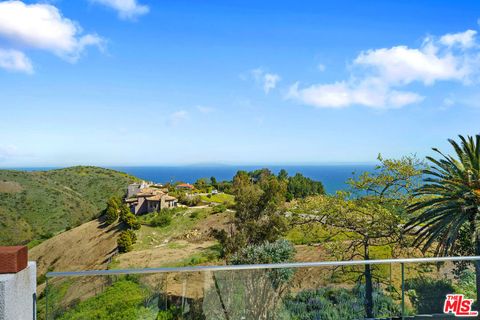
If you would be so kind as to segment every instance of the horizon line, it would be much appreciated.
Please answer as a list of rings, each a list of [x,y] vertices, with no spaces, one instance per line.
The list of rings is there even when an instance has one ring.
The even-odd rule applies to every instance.
[[[53,165],[30,165],[0,166],[0,170],[11,169],[58,169],[74,167],[101,167],[109,169],[122,168],[139,168],[146,167],[150,168],[161,167],[170,168],[193,167],[205,168],[216,167],[267,167],[272,166],[276,167],[285,166],[331,166],[354,165],[374,165],[378,163],[371,161],[361,161],[357,162],[347,161],[344,162],[338,161],[328,162],[282,163],[201,163],[179,164],[107,164],[75,164]]]

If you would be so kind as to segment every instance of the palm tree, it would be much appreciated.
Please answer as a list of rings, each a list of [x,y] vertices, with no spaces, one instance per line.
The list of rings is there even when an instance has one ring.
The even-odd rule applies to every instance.
[[[437,149],[432,149],[441,156],[437,159],[428,156],[427,159],[432,165],[430,169],[424,170],[424,184],[416,190],[415,196],[419,197],[417,202],[409,206],[409,212],[416,212],[420,214],[407,224],[407,230],[413,230],[416,237],[415,244],[423,247],[424,252],[435,245],[435,255],[443,255],[455,253],[461,231],[467,230],[470,237],[470,242],[474,247],[474,254],[480,257],[480,135],[463,137],[459,135],[460,142],[449,139],[450,144],[454,147],[455,156],[446,155]],[[480,262],[475,262],[477,301],[480,301]]]

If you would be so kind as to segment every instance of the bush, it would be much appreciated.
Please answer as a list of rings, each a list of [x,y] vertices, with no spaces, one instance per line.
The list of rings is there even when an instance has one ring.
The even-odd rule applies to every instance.
[[[183,204],[187,206],[196,206],[200,204],[201,202],[202,201],[200,196],[193,196],[184,194],[180,194],[178,198],[179,203]]]
[[[294,272],[291,268],[282,268],[281,269],[249,270],[246,272],[218,272],[214,279],[215,285],[210,288],[206,293],[203,301],[205,313],[207,319],[223,319],[222,311],[218,308],[210,307],[217,301],[219,295],[224,295],[228,300],[228,312],[231,319],[275,319],[283,319],[279,316],[282,311],[282,298],[288,287],[289,281],[292,277]],[[287,240],[279,240],[273,243],[265,243],[258,245],[250,245],[242,249],[232,257],[230,263],[235,264],[252,264],[275,263],[287,262],[293,260],[294,248]]]
[[[162,210],[158,213],[151,219],[149,224],[154,227],[164,227],[170,225],[172,221],[172,217],[171,213],[167,210]]]
[[[61,320],[96,319],[100,320],[113,319],[155,319],[156,311],[152,308],[145,307],[145,301],[150,298],[150,294],[147,289],[136,283],[126,279],[117,281],[98,294],[85,300],[80,302],[74,307],[60,313],[63,313],[55,318]]]
[[[167,310],[160,310],[157,315],[156,320],[171,320],[180,319],[182,314],[181,309],[178,308],[174,306],[172,306]]]
[[[445,294],[454,293],[454,288],[449,280],[442,279],[438,280],[422,277],[417,277],[419,278],[407,279],[405,283],[405,287],[407,291],[407,294],[418,313],[422,314],[439,313],[443,313],[443,305],[437,302],[445,300]]]
[[[134,243],[136,242],[136,237],[135,233],[131,230],[126,230],[121,233],[117,241],[118,248],[119,252],[123,253],[131,251]]]
[[[260,264],[283,263],[292,261],[295,253],[295,249],[289,241],[283,239],[270,243],[266,242],[260,245],[250,245],[242,249],[237,253],[233,255],[230,262],[235,265],[248,264]]]
[[[198,211],[194,211],[190,214],[190,218],[193,219],[197,219],[199,217],[199,213]]]
[[[223,205],[218,205],[213,207],[212,209],[212,213],[214,214],[221,213],[225,212],[227,208],[226,206],[222,204]]]
[[[129,214],[132,214],[129,207],[125,204],[120,207],[120,212],[119,216],[121,221],[124,221]]]
[[[138,221],[136,216],[130,212],[124,216],[122,220],[122,222],[126,225],[128,229],[139,230],[141,226],[140,222]]]
[[[293,297],[285,298],[285,306],[291,316],[287,318],[302,320],[319,319],[356,319],[365,317],[364,302],[364,297],[365,293],[364,286],[358,286],[352,289],[338,288],[323,288],[315,290],[309,290],[301,291]],[[386,295],[380,289],[375,289],[373,294],[374,300],[374,313],[375,317],[389,317],[400,313],[400,307],[394,302],[392,298]]]
[[[105,214],[105,222],[109,225],[114,223],[118,218],[118,211],[115,209],[111,207],[108,207]]]
[[[107,202],[107,207],[105,211],[105,221],[108,225],[112,224],[118,219],[119,215],[119,205],[118,200],[114,198],[110,198]]]
[[[476,278],[474,270],[466,269],[461,271],[459,275],[457,277],[458,281],[457,283],[455,292],[462,293],[467,297],[470,298],[475,298],[476,296]]]

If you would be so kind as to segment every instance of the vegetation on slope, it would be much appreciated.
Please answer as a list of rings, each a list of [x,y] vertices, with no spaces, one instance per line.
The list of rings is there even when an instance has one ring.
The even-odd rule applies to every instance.
[[[114,282],[112,286],[108,287],[105,291],[94,297],[81,302],[71,310],[61,315],[60,319],[69,320],[78,319],[155,319],[157,315],[157,311],[148,308],[144,306],[144,302],[149,296],[148,291],[135,281],[127,278]]]
[[[0,244],[4,245],[23,244],[33,240],[39,240],[48,238],[55,233],[81,224],[100,214],[105,208],[107,199],[113,196],[121,197],[125,193],[127,185],[139,179],[124,173],[112,170],[95,167],[73,167],[46,171],[29,172],[10,170],[0,170]]]

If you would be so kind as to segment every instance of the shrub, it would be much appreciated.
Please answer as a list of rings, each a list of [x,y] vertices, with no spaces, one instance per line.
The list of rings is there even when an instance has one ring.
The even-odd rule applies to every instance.
[[[125,232],[129,234],[129,235],[132,240],[133,245],[137,240],[137,237],[134,231],[132,230],[126,230]]]
[[[270,243],[267,242],[260,245],[250,245],[233,255],[229,263],[236,265],[249,264],[268,264],[283,263],[292,261],[295,253],[295,249],[289,241],[283,239]],[[293,276],[294,272],[292,269],[286,268],[279,269],[274,269],[267,272],[267,275],[271,282],[271,285],[276,289],[289,280]]]
[[[435,313],[443,313],[443,305],[438,303],[440,301],[444,301],[446,294],[454,293],[454,288],[449,280],[443,279],[438,280],[422,277],[417,277],[419,278],[407,279],[405,283],[405,287],[408,295],[412,303],[415,307],[418,313],[424,314]]]
[[[189,206],[196,206],[200,204],[201,202],[201,197],[197,195],[197,196],[188,195],[184,194],[180,194],[182,195],[179,195],[178,200],[180,203]]]
[[[98,294],[85,300],[80,302],[74,307],[64,311],[59,316],[54,318],[61,320],[88,319],[96,319],[100,320],[111,319],[155,319],[156,311],[152,308],[145,306],[145,301],[150,298],[148,290],[137,283],[126,279],[117,281]]]
[[[209,307],[217,301],[219,295],[225,296],[227,301],[226,305],[231,319],[274,319],[283,319],[276,316],[282,313],[282,297],[288,287],[288,283],[293,275],[293,270],[288,268],[281,269],[253,270],[248,270],[248,272],[217,272],[214,278],[215,285],[207,291],[203,302],[205,313],[207,319],[223,319],[223,315],[227,310],[222,305],[223,311],[218,308]],[[255,264],[289,262],[293,258],[294,252],[294,248],[287,240],[279,240],[272,243],[265,243],[258,245],[250,245],[238,251],[229,262],[233,264]],[[271,315],[267,317],[264,315]]]
[[[105,222],[109,225],[114,223],[118,218],[118,211],[115,209],[111,207],[109,207],[106,209],[105,218]]]
[[[118,219],[119,215],[119,204],[117,199],[112,197],[107,202],[107,207],[105,211],[105,222],[109,225],[113,223]]]
[[[293,297],[285,298],[285,306],[290,314],[290,318],[301,320],[320,319],[356,319],[365,317],[364,302],[364,297],[365,293],[364,286],[358,286],[352,289],[338,288],[332,288],[328,287],[315,290],[309,290],[301,291]],[[374,302],[374,313],[376,317],[388,317],[399,314],[400,310],[399,306],[394,302],[392,298],[386,295],[380,289],[375,289],[373,294]]]
[[[226,211],[227,207],[223,204],[222,205],[218,205],[213,207],[212,212],[213,214],[222,213]]]
[[[122,222],[126,225],[128,229],[139,230],[141,226],[140,222],[138,221],[136,216],[133,214],[129,212],[130,213],[126,214],[122,220]]]
[[[158,213],[151,219],[149,224],[154,227],[164,227],[170,225],[172,220],[172,216],[170,212],[167,210],[163,210]]]
[[[136,240],[136,236],[134,232],[130,230],[126,230],[121,233],[117,241],[118,248],[119,252],[123,253],[128,252],[132,250],[132,247]]]
[[[257,264],[276,263],[280,263],[287,262],[292,260],[295,253],[295,250],[293,246],[289,241],[281,239],[271,243],[266,242],[260,245],[250,245],[242,249],[237,253],[232,256],[231,263],[236,265],[241,264]]]
[[[121,221],[124,221],[129,214],[131,214],[130,208],[125,204],[120,207],[120,212],[119,216]]]
[[[466,297],[471,298],[477,297],[476,296],[476,278],[474,270],[466,269],[461,271],[459,275],[457,276],[458,280],[455,291],[459,293],[463,293]]]
[[[199,213],[198,211],[194,211],[190,213],[190,218],[193,219],[197,219],[199,217]]]
[[[172,306],[167,310],[160,310],[157,315],[156,320],[171,320],[180,319],[182,315],[181,309],[178,308],[174,306]]]

